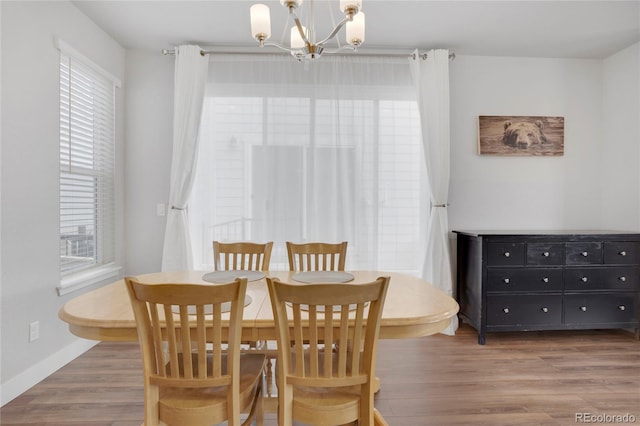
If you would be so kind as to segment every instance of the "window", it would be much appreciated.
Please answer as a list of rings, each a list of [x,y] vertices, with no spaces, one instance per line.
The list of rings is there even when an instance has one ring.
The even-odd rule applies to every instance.
[[[398,65],[377,62],[339,63],[334,65],[340,77],[356,69],[357,81],[334,85],[330,70],[319,68],[329,65],[329,57],[307,68],[284,57],[282,71],[267,73],[276,60],[252,66],[242,62],[227,75],[223,63],[210,68],[210,84],[204,103],[200,137],[200,149],[193,192],[189,206],[190,227],[196,268],[212,269],[211,240],[250,240],[258,242],[274,241],[271,269],[288,269],[284,241],[348,241],[347,268],[390,270],[419,274],[423,257],[422,246],[428,220],[428,202],[426,198],[426,177],[417,104],[409,85],[410,79],[406,60]],[[260,69],[261,76],[245,76],[247,83],[238,82],[245,70]]]
[[[115,146],[115,89],[117,81],[96,70],[94,65],[60,41],[60,245],[60,257],[61,289],[81,286],[80,280],[87,285],[107,277],[104,273],[113,274],[115,253],[115,205],[114,200]]]

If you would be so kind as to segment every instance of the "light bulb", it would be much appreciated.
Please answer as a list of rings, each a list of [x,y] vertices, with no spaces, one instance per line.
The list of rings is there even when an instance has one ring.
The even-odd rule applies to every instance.
[[[271,34],[270,13],[268,6],[261,4],[254,4],[250,9],[251,26],[252,36],[256,39],[266,39],[270,38]]]
[[[365,16],[363,12],[360,12],[354,16],[352,21],[346,23],[346,42],[356,47],[363,43],[365,39]]]
[[[305,43],[299,32],[298,28],[294,25],[291,29],[290,36],[290,45],[291,49],[297,50],[305,48]],[[303,26],[302,27],[304,34],[308,37],[307,28]]]

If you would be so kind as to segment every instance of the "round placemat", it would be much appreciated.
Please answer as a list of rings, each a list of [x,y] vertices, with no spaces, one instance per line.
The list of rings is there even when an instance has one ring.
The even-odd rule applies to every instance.
[[[242,277],[246,277],[248,281],[254,281],[259,280],[265,277],[265,273],[261,271],[243,270],[231,270],[227,271],[218,271],[210,272],[202,276],[202,280],[214,283],[225,283],[233,281],[237,278]]]
[[[231,302],[225,302],[221,304],[222,312],[223,313],[229,312],[231,308]],[[244,304],[245,307],[252,303],[252,298],[249,294],[245,295]],[[205,305],[205,315],[209,315],[213,313],[211,305]],[[195,306],[188,306],[188,315],[196,315]],[[172,312],[178,314],[179,312],[179,306],[172,306]]]
[[[350,273],[341,271],[304,271],[296,273],[292,277],[292,279],[299,282],[308,283],[342,283],[351,281],[354,279],[354,275]]]

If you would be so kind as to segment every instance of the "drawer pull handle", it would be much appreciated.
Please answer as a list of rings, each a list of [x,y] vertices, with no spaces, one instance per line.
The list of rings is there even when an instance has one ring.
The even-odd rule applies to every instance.
[[[548,283],[550,281],[548,277],[544,277],[543,279],[542,277],[542,281],[545,283]]]
[[[586,251],[584,251],[580,254],[584,257],[587,257],[588,256],[588,252]]]
[[[505,284],[509,284],[510,283],[510,279],[508,278],[504,278],[503,281]]]
[[[626,251],[622,251],[618,253],[620,254],[618,255],[625,256],[627,255]]]
[[[503,308],[503,312],[506,314],[508,314],[510,312],[509,308]]]
[[[545,257],[549,257],[550,255],[551,254],[547,251],[545,252],[543,252],[543,256]]]
[[[584,275],[581,279],[581,281],[586,283],[588,280],[589,279],[585,276]]]
[[[510,257],[510,252],[506,251],[508,252],[504,252],[504,257]]]
[[[621,282],[626,282],[626,277],[624,276],[622,276],[618,278]]]
[[[621,305],[617,308],[621,311],[625,311],[626,307],[623,305]]]
[[[580,309],[582,312],[586,312],[587,311],[587,307],[585,306],[581,306]]]
[[[550,311],[549,310],[547,307],[543,307],[542,310],[542,312],[546,313]]]

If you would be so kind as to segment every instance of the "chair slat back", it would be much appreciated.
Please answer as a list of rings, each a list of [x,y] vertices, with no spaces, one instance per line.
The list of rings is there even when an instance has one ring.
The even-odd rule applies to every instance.
[[[382,310],[389,282],[389,277],[380,277],[376,281],[363,284],[310,284],[304,285],[284,283],[275,278],[267,278],[278,338],[278,377],[281,383],[310,387],[330,388],[371,383],[374,378],[375,357]]]
[[[230,283],[217,285],[183,284],[143,284],[128,276],[125,280],[138,327],[138,335],[142,351],[145,375],[150,383],[160,386],[186,387],[232,386],[233,372],[239,367],[241,322],[247,283],[246,277]]]
[[[347,241],[339,243],[325,243],[317,242],[297,244],[290,242],[286,242],[290,271],[344,271],[346,258]]]
[[[214,266],[216,271],[233,270],[245,270],[268,271],[273,244],[273,242],[269,242],[264,244],[248,242],[244,242],[222,243],[214,240],[213,245]]]

